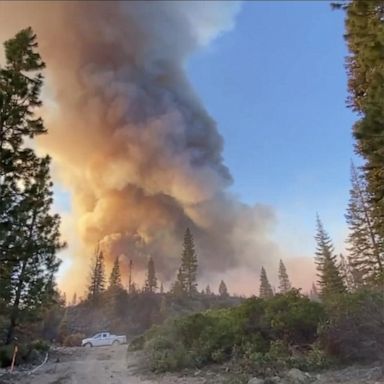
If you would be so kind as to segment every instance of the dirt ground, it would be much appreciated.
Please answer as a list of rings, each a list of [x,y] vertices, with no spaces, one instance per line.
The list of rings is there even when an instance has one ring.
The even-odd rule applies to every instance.
[[[140,359],[133,353],[128,353],[126,345],[112,347],[86,348],[60,348],[49,353],[49,357],[46,363],[35,371],[31,372],[32,367],[22,369],[10,374],[0,370],[0,384],[221,384],[228,381],[224,378],[228,375],[220,376],[216,373],[207,371],[203,372],[194,372],[195,376],[185,377],[174,375],[150,376],[140,369]],[[339,384],[343,383],[354,384],[384,384],[384,368],[382,364],[377,363],[370,366],[360,367],[350,367],[333,371],[324,372],[320,375],[313,375],[309,381],[312,384]],[[286,383],[280,380],[276,383]]]
[[[114,384],[201,384],[207,381],[197,378],[191,378],[186,381],[186,379],[173,376],[156,377],[154,380],[142,377],[138,370],[137,360],[134,354],[127,355],[127,345],[112,347],[86,348],[64,348],[50,353],[47,363],[33,373],[23,371],[19,371],[12,374],[3,374],[0,378],[0,384]]]

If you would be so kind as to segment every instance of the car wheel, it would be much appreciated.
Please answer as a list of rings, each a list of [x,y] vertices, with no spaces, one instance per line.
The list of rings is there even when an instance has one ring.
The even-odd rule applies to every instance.
[[[84,347],[89,348],[93,346],[92,344],[88,342],[88,343],[85,344]]]
[[[115,346],[120,344],[121,343],[117,340],[114,340],[112,344],[113,345]]]

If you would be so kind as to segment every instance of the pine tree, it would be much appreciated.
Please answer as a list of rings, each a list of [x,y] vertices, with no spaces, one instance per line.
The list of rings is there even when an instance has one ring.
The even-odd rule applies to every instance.
[[[374,225],[374,217],[373,208],[371,203],[372,197],[369,192],[364,178],[352,164],[351,171],[351,183],[350,198],[346,218],[350,231],[347,241],[349,245],[348,249],[352,266],[361,278],[361,282],[367,284],[379,281],[384,274],[384,253],[380,251],[380,239],[378,234]]]
[[[164,287],[163,282],[161,282],[160,287],[160,294],[163,294],[164,292]]]
[[[211,296],[212,294],[211,290],[209,285],[207,285],[205,290],[205,294],[208,296]]]
[[[178,271],[175,283],[173,285],[172,291],[174,291],[174,293],[178,293],[178,294],[186,292],[185,281],[184,277],[181,266]]]
[[[219,295],[222,297],[227,297],[229,296],[227,287],[224,281],[222,279],[219,285]]]
[[[94,263],[91,270],[90,279],[90,283],[88,289],[88,298],[92,299],[96,299],[105,289],[105,272],[104,259],[102,251],[98,247],[95,254]]]
[[[39,158],[32,149],[28,147],[26,139],[31,139],[46,132],[42,119],[35,115],[37,108],[41,106],[40,94],[43,83],[43,77],[41,72],[45,65],[37,51],[36,37],[30,27],[20,32],[13,38],[4,43],[6,65],[0,68],[0,302],[4,303],[9,319],[9,325],[6,337],[6,343],[12,342],[15,326],[27,316],[29,321],[35,319],[42,306],[53,300],[55,293],[54,275],[58,269],[60,262],[56,257],[56,252],[64,246],[59,237],[60,217],[51,213],[52,199],[52,184],[49,172],[50,160],[48,156]]]
[[[384,5],[382,0],[363,1],[359,0],[352,0],[340,6],[346,10],[346,32],[345,36],[350,53],[347,59],[349,98],[349,107],[360,115],[360,119],[354,124],[353,131],[356,142],[356,152],[362,156],[365,161],[364,168],[364,176],[370,196],[369,204],[372,208],[372,223],[380,252],[381,264],[383,264],[384,242],[384,152],[384,107],[384,68],[383,64],[384,58],[384,34],[383,11]],[[381,266],[379,278],[383,278],[382,268]]]
[[[97,289],[98,293],[102,293],[105,289],[105,282],[106,278],[105,277],[105,267],[104,256],[102,251],[100,251],[98,259],[97,278]]]
[[[119,257],[116,257],[114,263],[110,276],[109,281],[109,287],[112,288],[122,288],[121,276],[120,269]]]
[[[260,285],[259,294],[260,298],[267,299],[273,297],[273,293],[272,288],[268,280],[266,272],[264,268],[264,267],[261,268],[260,281]]]
[[[154,262],[151,256],[148,261],[147,269],[147,273],[144,290],[147,292],[152,293],[157,289],[157,280],[156,275]]]
[[[133,280],[133,261],[131,258],[129,261],[128,282],[128,293],[131,294],[136,294],[137,292],[136,286]]]
[[[181,265],[178,272],[177,279],[177,288],[186,294],[191,295],[197,292],[197,283],[196,279],[197,267],[197,256],[194,247],[194,243],[192,234],[189,228],[187,228],[184,236],[183,249],[181,261]]]
[[[317,218],[317,232],[315,238],[317,244],[315,260],[318,272],[318,283],[321,289],[320,294],[321,297],[326,298],[334,294],[346,292],[345,286],[337,266],[337,260],[331,240],[324,228],[318,215]]]
[[[287,293],[292,287],[287,273],[286,268],[282,260],[280,260],[279,267],[279,292],[282,293]]]

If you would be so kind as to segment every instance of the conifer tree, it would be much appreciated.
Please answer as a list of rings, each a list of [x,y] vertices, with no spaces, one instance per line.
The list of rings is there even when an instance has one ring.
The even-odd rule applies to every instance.
[[[227,297],[229,296],[227,287],[224,281],[222,279],[219,285],[219,295],[222,297]]]
[[[351,183],[350,198],[346,218],[350,231],[347,241],[349,246],[348,248],[351,264],[355,271],[361,278],[361,282],[367,284],[380,281],[384,274],[384,254],[380,249],[380,238],[374,225],[374,215],[372,203],[373,196],[369,193],[364,177],[352,164],[351,171]]]
[[[268,280],[266,272],[263,266],[261,269],[260,279],[260,283],[259,294],[260,298],[267,299],[273,297],[273,293],[272,288]]]
[[[178,278],[173,284],[171,288],[171,293],[176,297],[181,297],[185,295],[185,289],[184,291],[182,284],[181,286],[181,282]]]
[[[147,292],[152,293],[157,289],[157,280],[156,275],[154,262],[151,256],[148,261],[147,269],[147,273],[144,290]]]
[[[137,292],[135,282],[134,284],[133,277],[133,261],[131,258],[129,261],[128,282],[128,293],[130,294],[134,294]]]
[[[114,263],[110,276],[109,281],[109,287],[112,288],[122,288],[121,276],[120,269],[119,257],[116,257]]]
[[[91,270],[90,279],[90,283],[88,289],[88,297],[91,299],[95,299],[104,291],[105,287],[105,270],[103,253],[98,248],[96,252],[93,266]]]
[[[15,37],[5,42],[5,66],[0,67],[0,302],[4,303],[9,325],[6,337],[6,343],[11,343],[15,327],[28,316],[28,322],[36,318],[41,307],[55,298],[55,284],[54,275],[58,269],[60,262],[56,257],[56,252],[64,246],[59,237],[60,217],[51,213],[52,199],[52,184],[49,172],[50,156],[38,157],[32,148],[28,147],[29,140],[46,132],[42,119],[34,114],[41,105],[40,93],[43,82],[42,71],[45,65],[37,51],[36,37],[30,27],[17,33]]]
[[[287,273],[286,268],[282,260],[280,260],[279,265],[279,275],[278,273],[279,281],[279,292],[282,293],[287,293],[291,288],[292,287]]]
[[[177,275],[175,283],[174,282],[172,290],[174,293],[181,294],[186,292],[185,282],[185,279],[183,274],[182,267],[180,267],[177,273]]]
[[[211,296],[212,294],[212,292],[210,288],[210,285],[207,285],[205,290],[205,294],[208,296]]]
[[[181,261],[181,265],[178,272],[177,279],[177,287],[183,292],[188,295],[192,295],[193,293],[197,292],[197,282],[196,278],[197,268],[197,256],[195,251],[193,237],[191,232],[188,227],[185,232],[183,245],[183,249]]]
[[[352,0],[341,5],[346,11],[346,32],[345,36],[349,50],[349,56],[347,60],[348,86],[350,96],[348,102],[353,111],[358,113],[360,119],[354,124],[353,131],[356,142],[356,151],[365,159],[364,174],[370,196],[370,204],[372,208],[372,224],[380,252],[381,264],[384,250],[384,184],[383,180],[384,170],[384,156],[383,152],[384,144],[384,80],[384,53],[383,48],[384,44],[383,1],[379,0],[368,1]]]
[[[342,277],[338,268],[336,255],[334,255],[334,250],[332,242],[329,236],[326,232],[318,215],[317,218],[317,232],[315,238],[317,244],[315,260],[317,266],[320,290],[320,297],[326,298],[334,294],[346,292],[345,286]]]
[[[160,287],[160,294],[163,294],[164,292],[164,287],[163,282],[161,282]]]
[[[97,279],[98,285],[98,293],[102,293],[105,289],[106,278],[105,275],[105,265],[104,256],[102,251],[100,251],[98,259]]]

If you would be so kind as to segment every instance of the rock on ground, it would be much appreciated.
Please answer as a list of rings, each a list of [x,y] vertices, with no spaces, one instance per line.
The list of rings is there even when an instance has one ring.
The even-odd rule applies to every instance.
[[[263,384],[266,382],[262,379],[258,378],[254,377],[255,378],[251,378],[248,382],[248,384]]]
[[[310,382],[311,381],[311,377],[309,374],[305,373],[300,370],[296,368],[292,368],[287,372],[286,377],[286,381],[290,384],[306,384]]]

